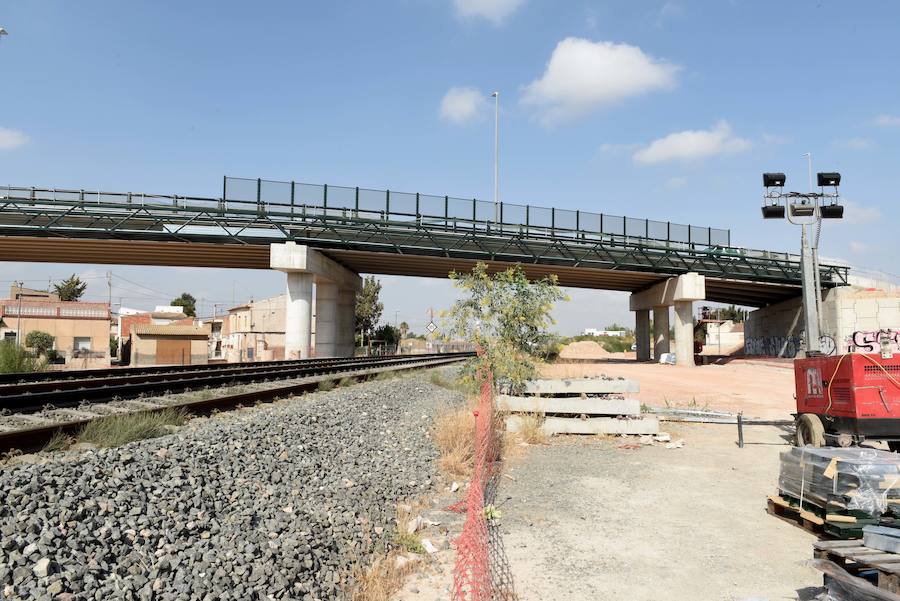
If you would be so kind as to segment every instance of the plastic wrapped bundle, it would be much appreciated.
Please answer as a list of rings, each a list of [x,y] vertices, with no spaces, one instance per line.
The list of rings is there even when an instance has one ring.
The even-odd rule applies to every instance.
[[[893,506],[900,510],[900,471],[900,455],[880,450],[861,448],[829,448],[795,447],[781,454],[781,468],[779,480],[779,487],[782,493],[824,509],[828,503],[842,505],[849,510],[860,510],[874,516],[884,513]]]

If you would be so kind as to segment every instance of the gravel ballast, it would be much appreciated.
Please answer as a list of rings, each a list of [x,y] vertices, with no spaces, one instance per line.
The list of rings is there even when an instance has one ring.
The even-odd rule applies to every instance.
[[[374,551],[384,549],[394,528],[395,502],[423,495],[434,486],[436,451],[427,432],[439,407],[460,402],[460,394],[431,385],[423,375],[384,381],[374,381],[192,422],[170,435],[106,450],[61,454],[47,462],[0,466],[0,598],[43,599],[203,599],[339,599],[346,577],[355,564],[367,565]]]

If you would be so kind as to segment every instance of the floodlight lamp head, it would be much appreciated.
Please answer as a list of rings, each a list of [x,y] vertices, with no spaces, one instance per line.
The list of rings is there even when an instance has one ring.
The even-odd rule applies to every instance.
[[[831,205],[823,205],[820,209],[820,216],[825,219],[839,219],[843,217],[844,207],[838,204],[833,204]]]
[[[0,27],[0,36],[8,35],[7,29],[6,31],[5,28],[1,27]]]
[[[785,174],[781,173],[763,173],[763,179],[764,187],[768,188],[771,187],[783,187],[785,184],[786,178]]]
[[[764,219],[783,219],[785,216],[785,207],[780,205],[769,205],[761,207],[762,213]]]
[[[790,210],[792,217],[809,217],[815,215],[816,206],[815,204],[805,203],[800,203],[796,204],[790,204]]]
[[[834,186],[836,187],[840,185],[841,177],[840,173],[834,172],[821,172],[817,174],[817,182],[820,187],[829,186]]]

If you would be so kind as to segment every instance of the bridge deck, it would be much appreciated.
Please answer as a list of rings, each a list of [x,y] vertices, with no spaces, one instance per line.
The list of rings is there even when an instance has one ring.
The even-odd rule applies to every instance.
[[[799,294],[800,266],[797,255],[691,242],[662,241],[648,238],[520,224],[498,224],[481,220],[420,215],[404,218],[388,212],[377,213],[345,207],[328,207],[201,198],[26,188],[0,188],[0,249],[3,260],[182,265],[268,268],[268,243],[290,241],[315,247],[357,272],[444,277],[452,269],[465,270],[480,259],[499,269],[511,263],[521,263],[532,277],[557,272],[563,285],[616,290],[639,290],[672,275],[693,271],[707,276],[708,299],[757,306]],[[824,286],[847,284],[847,267],[823,265],[821,276]]]

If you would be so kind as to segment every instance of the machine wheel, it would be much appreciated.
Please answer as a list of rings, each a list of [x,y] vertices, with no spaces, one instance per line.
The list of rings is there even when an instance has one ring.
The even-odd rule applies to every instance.
[[[888,446],[890,450],[890,451],[895,452],[895,453],[900,452],[900,440],[890,440],[892,441],[887,441]]]
[[[825,446],[825,434],[824,427],[820,418],[814,414],[805,413],[799,416],[796,423],[795,443],[800,447],[808,445],[815,447],[821,447]]]

